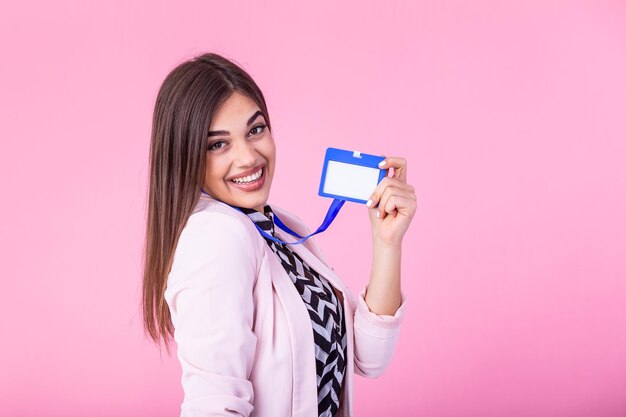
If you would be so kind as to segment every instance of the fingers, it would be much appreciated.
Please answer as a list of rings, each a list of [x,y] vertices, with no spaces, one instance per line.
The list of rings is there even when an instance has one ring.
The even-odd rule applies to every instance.
[[[382,221],[387,215],[393,215],[394,217],[399,213],[412,217],[412,213],[415,211],[411,207],[415,207],[415,202],[412,198],[404,196],[398,195],[391,195],[385,202],[381,202],[381,206],[384,208],[380,217]]]
[[[405,182],[403,182],[396,178],[388,177],[384,177],[381,181],[377,186],[370,197],[370,201],[367,202],[371,204],[365,204],[369,207],[376,207],[380,200],[384,192],[387,187],[393,187],[398,189],[405,190],[412,193],[414,192],[414,188],[410,185]]]
[[[387,187],[383,193],[383,194],[378,205],[379,217],[383,220],[388,214],[392,214],[396,210],[401,210],[409,207],[409,204],[415,204],[416,198],[415,194],[407,190],[404,190],[393,187]]]
[[[386,209],[389,199],[393,196],[402,197],[409,200],[416,200],[414,189],[414,187],[401,181],[397,178],[385,177],[377,186],[366,205],[371,208],[378,206],[379,216],[383,218],[389,213],[394,209],[388,210]]]
[[[407,163],[406,159],[399,157],[385,157],[385,159],[379,163],[379,168],[384,169],[394,168],[393,177],[401,181],[406,182],[407,168]]]

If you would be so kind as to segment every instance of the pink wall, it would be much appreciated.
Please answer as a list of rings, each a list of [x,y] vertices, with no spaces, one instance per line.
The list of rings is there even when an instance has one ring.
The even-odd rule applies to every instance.
[[[395,359],[387,373],[377,380],[355,379],[357,416],[599,416],[626,416],[626,71],[626,5],[622,2],[521,2],[464,1],[320,2],[306,9],[290,3],[124,1],[7,3],[0,14],[0,125],[2,129],[0,160],[0,242],[2,298],[0,305],[0,415],[15,416],[177,416],[182,395],[177,358],[160,358],[158,349],[143,338],[138,305],[151,111],[157,90],[167,72],[184,59],[209,50],[239,61],[257,80],[267,97],[277,140],[279,162],[270,201],[295,211],[313,227],[318,226],[329,201],[316,195],[322,157],[327,145],[408,158],[409,180],[417,190],[419,207],[404,246],[403,287],[410,305]],[[335,225],[319,239],[332,262],[354,291],[369,279],[369,230],[364,206],[346,205]]]

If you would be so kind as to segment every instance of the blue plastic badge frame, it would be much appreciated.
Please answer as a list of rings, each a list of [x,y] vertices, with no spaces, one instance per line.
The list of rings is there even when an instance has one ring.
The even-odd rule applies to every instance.
[[[352,151],[329,147],[326,151],[318,193],[321,196],[364,204],[368,201],[366,200],[323,192],[326,179],[327,170],[329,161],[334,161],[353,165],[357,165],[365,167],[378,169],[380,171],[377,181],[377,185],[386,176],[387,170],[379,168],[378,164],[385,159],[384,157],[375,155],[366,154],[356,151]]]

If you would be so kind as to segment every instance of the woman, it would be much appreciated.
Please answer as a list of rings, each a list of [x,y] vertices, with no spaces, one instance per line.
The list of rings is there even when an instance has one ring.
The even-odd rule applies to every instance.
[[[157,96],[152,127],[149,193],[143,295],[145,331],[157,342],[164,341],[169,353],[169,343],[174,337],[182,370],[183,401],[181,416],[353,416],[353,373],[372,378],[379,376],[391,361],[406,303],[400,288],[401,242],[416,209],[415,189],[406,183],[406,160],[388,156],[383,167],[394,169],[378,186],[367,203],[373,238],[372,277],[357,298],[334,272],[312,237],[299,245],[285,245],[260,235],[257,225],[281,241],[292,242],[296,239],[273,225],[276,217],[301,236],[311,233],[298,217],[267,202],[275,168],[275,146],[265,100],[257,85],[243,69],[217,54],[204,54],[179,65],[167,76]]]

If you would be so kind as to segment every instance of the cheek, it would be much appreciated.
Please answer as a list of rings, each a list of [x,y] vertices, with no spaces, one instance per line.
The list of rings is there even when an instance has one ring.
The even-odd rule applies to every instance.
[[[263,153],[268,160],[273,161],[274,161],[276,152],[275,145],[275,144],[272,138],[264,144]]]
[[[228,167],[221,158],[208,157],[206,163],[205,179],[212,182],[223,181],[224,177],[226,177],[228,173]]]

